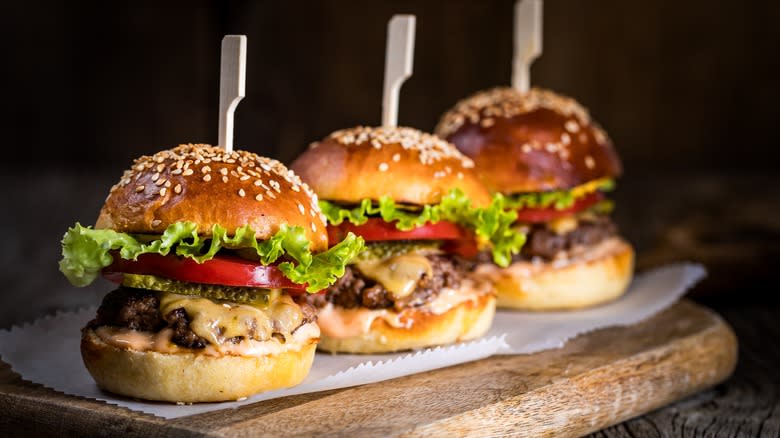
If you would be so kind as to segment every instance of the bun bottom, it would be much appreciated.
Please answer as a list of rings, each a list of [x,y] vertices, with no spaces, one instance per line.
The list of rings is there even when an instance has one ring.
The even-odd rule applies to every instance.
[[[485,294],[474,300],[466,301],[441,314],[434,314],[424,310],[404,311],[405,319],[413,321],[410,328],[392,326],[381,318],[374,319],[368,331],[359,335],[343,337],[335,337],[322,334],[318,349],[334,353],[356,353],[360,354],[383,353],[423,348],[471,340],[479,337],[486,333],[490,327],[495,314],[496,300],[492,294]]]
[[[144,352],[118,348],[106,343],[91,329],[83,329],[81,344],[82,356],[85,366],[100,388],[116,394],[148,400],[175,402],[211,402],[235,400],[265,391],[294,386],[301,382],[308,374],[312,364],[316,347],[316,338],[297,351],[288,351],[283,353],[258,357],[226,355],[218,357],[195,353],[183,353],[169,354],[150,351]]]
[[[625,293],[633,275],[634,253],[632,246],[621,239],[612,239],[588,251],[581,257],[564,266],[558,267],[551,263],[538,267],[526,262],[518,262],[503,270],[494,266],[480,267],[477,271],[492,281],[497,293],[499,308],[504,308],[537,311],[566,310],[584,308],[604,303],[616,299]]]

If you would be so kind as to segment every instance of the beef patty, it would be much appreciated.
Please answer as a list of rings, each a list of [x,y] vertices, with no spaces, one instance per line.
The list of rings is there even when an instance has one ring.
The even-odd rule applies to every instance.
[[[88,323],[87,327],[92,329],[102,326],[110,326],[157,333],[164,328],[170,328],[174,331],[171,340],[175,344],[186,348],[197,349],[205,348],[209,343],[206,339],[201,338],[191,330],[189,316],[184,308],[178,308],[171,311],[166,315],[162,315],[159,308],[160,304],[157,293],[152,291],[124,287],[120,287],[105,296],[97,312],[96,318]],[[303,318],[301,325],[311,322],[316,321],[316,311],[308,304],[298,300],[302,310]],[[234,342],[240,342],[243,338],[239,337],[230,340]]]
[[[536,258],[540,258],[546,261],[550,261],[561,252],[566,252],[575,248],[595,245],[618,234],[617,226],[606,216],[596,216],[596,217],[580,220],[576,229],[564,234],[558,234],[547,228],[545,224],[533,224],[527,235],[527,240],[520,253],[513,255],[512,262],[528,261]],[[477,263],[492,263],[492,257],[489,251],[483,251],[476,257]]]
[[[398,300],[394,300],[393,295],[380,283],[363,275],[354,265],[347,265],[344,276],[322,294],[308,296],[308,301],[317,307],[322,307],[328,302],[346,308],[359,308],[380,309],[393,308],[397,310],[412,307],[418,307],[434,300],[443,288],[458,288],[464,276],[474,268],[475,264],[457,256],[440,254],[431,254],[425,256],[430,262],[432,270],[432,275],[423,274],[413,291],[407,296]]]

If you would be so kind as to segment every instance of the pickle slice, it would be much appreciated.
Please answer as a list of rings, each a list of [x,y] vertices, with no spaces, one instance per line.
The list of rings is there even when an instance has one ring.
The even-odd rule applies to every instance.
[[[430,240],[426,241],[418,240],[413,241],[395,241],[367,242],[364,249],[352,262],[380,260],[412,252],[431,253],[439,252],[439,247],[441,246],[441,242],[437,240]]]
[[[214,300],[226,301],[262,307],[266,307],[280,295],[280,289],[270,289],[215,285],[198,283],[184,282],[150,275],[134,274],[125,273],[121,284],[126,287],[157,291],[183,295],[195,295]]]

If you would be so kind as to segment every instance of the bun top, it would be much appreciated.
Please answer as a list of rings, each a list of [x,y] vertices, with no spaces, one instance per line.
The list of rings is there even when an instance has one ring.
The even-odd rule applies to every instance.
[[[590,117],[586,109],[572,99],[546,90],[535,88],[524,94],[512,88],[494,88],[474,95],[457,103],[453,109],[443,115],[436,129],[437,134],[454,143],[461,152],[474,159],[477,173],[491,191],[505,194],[567,189],[600,178],[619,176],[623,169],[609,137]]]
[[[363,199],[378,199],[383,196],[390,196],[395,202],[421,205],[438,203],[451,189],[459,188],[470,198],[473,206],[484,206],[490,203],[490,194],[479,180],[473,170],[474,162],[462,154],[451,144],[437,137],[412,128],[396,127],[357,127],[334,132],[324,140],[314,143],[292,163],[291,168],[302,177],[321,198],[331,201],[350,203],[358,203]]]
[[[317,197],[300,178],[278,161],[244,151],[227,152],[222,148],[201,144],[187,144],[136,159],[130,169],[126,170],[118,183],[112,187],[94,227],[130,233],[161,234],[170,224],[181,221],[189,221],[198,224],[198,233],[208,237],[214,224],[219,224],[231,234],[236,228],[248,225],[255,229],[257,240],[266,240],[275,234],[282,224],[304,227],[312,251],[327,250],[327,236],[324,219],[317,203]]]

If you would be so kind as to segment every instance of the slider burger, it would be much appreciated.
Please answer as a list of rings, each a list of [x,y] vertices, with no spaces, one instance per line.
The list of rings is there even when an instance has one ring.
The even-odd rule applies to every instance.
[[[87,369],[101,388],[118,394],[143,399],[176,402],[208,402],[239,399],[258,392],[297,385],[308,374],[320,334],[314,311],[300,296],[328,287],[344,272],[346,262],[363,248],[362,240],[351,234],[328,249],[328,236],[315,194],[291,171],[278,162],[243,151],[228,152],[218,147],[188,144],[137,159],[110,191],[94,228],[75,225],[63,236],[60,269],[74,286],[86,286],[102,275],[120,285],[104,298],[95,318],[82,331],[81,353]]]
[[[621,238],[608,214],[613,206],[604,194],[613,188],[614,180],[621,172],[621,164],[610,140],[601,128],[591,120],[587,111],[574,100],[545,90],[535,89],[522,93],[512,88],[497,88],[476,94],[460,102],[442,117],[436,131],[474,161],[477,173],[489,190],[503,195],[506,208],[517,211],[517,226],[529,238],[521,252],[513,257],[512,265],[506,269],[488,263],[477,269],[495,283],[500,307],[535,310],[568,309],[589,306],[615,299],[625,292],[632,276],[634,255],[631,245]]]
[[[319,348],[330,352],[374,353],[413,349],[473,339],[485,333],[490,326],[495,310],[495,298],[490,284],[470,277],[474,265],[466,257],[476,255],[480,246],[488,246],[493,252],[497,263],[506,265],[523,244],[524,237],[510,230],[516,213],[503,211],[492,203],[489,194],[473,173],[473,162],[445,141],[414,129],[389,127],[378,128],[358,127],[336,132],[320,142],[314,143],[290,166],[321,198],[320,205],[327,219],[330,243],[334,244],[351,232],[366,240],[366,249],[347,267],[345,275],[324,293],[307,297],[318,309],[318,319],[322,332]]]

